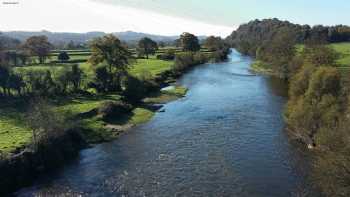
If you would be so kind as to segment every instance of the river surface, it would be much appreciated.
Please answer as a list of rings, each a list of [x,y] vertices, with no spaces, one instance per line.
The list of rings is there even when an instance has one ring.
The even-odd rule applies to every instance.
[[[139,126],[124,134],[116,141],[99,145],[82,151],[79,158],[59,171],[43,176],[31,187],[23,189],[16,194],[20,196],[76,195],[89,196],[199,196],[240,196],[253,197],[294,196],[306,190],[305,185],[305,180],[307,157],[301,149],[290,143],[284,129],[282,113],[285,102],[285,87],[281,81],[267,77],[251,74],[248,69],[252,60],[233,50],[228,62],[201,65],[184,75],[178,82],[189,89],[185,98],[166,104],[164,113],[157,113],[151,121],[143,125]]]

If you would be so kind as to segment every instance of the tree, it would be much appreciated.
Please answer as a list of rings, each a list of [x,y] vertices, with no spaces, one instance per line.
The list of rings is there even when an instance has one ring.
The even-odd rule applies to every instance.
[[[52,44],[49,42],[47,37],[45,36],[33,36],[28,38],[23,46],[28,52],[31,56],[38,56],[39,60],[39,61],[41,64],[45,62],[45,60],[49,55],[52,48]]]
[[[121,42],[118,38],[111,34],[110,34],[103,37],[97,38],[92,41],[91,46],[92,54],[89,60],[93,65],[97,65],[101,63],[105,63],[108,67],[108,71],[111,78],[109,81],[109,91],[116,90],[121,90],[121,77],[126,74],[129,66],[129,62],[132,57],[132,55],[128,50]]]
[[[141,99],[145,97],[146,91],[145,82],[133,76],[128,75],[124,81],[124,85],[125,89],[123,93],[123,95],[127,101],[134,103],[136,103],[140,101]]]
[[[108,71],[107,67],[105,66],[97,66],[99,67],[95,68],[95,77],[94,81],[90,86],[94,88],[99,92],[104,92],[108,91],[109,87],[109,83],[110,81],[111,75]]]
[[[311,44],[313,45],[306,45],[304,49],[303,48],[302,56],[305,60],[308,63],[319,66],[336,66],[336,62],[339,56],[339,54],[333,49],[325,45],[317,45]]]
[[[160,41],[159,43],[158,41],[158,46],[162,48],[163,48],[167,45],[166,44],[164,41]]]
[[[72,69],[70,73],[69,74],[69,79],[72,83],[73,85],[74,91],[77,91],[79,89],[82,79],[83,75],[83,71],[81,70],[77,64],[74,64],[72,67]]]
[[[198,51],[200,50],[200,46],[198,38],[194,35],[186,32],[180,36],[180,39],[181,45],[184,51]]]
[[[281,28],[278,32],[272,39],[267,42],[265,42],[260,46],[256,52],[257,59],[261,60],[268,63],[272,65],[274,70],[279,74],[281,78],[285,79],[289,79],[290,75],[289,66],[290,63],[294,57],[295,53],[295,48],[296,42],[295,37],[295,33],[287,28]]]
[[[139,56],[143,56],[146,55],[147,60],[149,57],[149,55],[154,55],[158,49],[158,44],[154,41],[149,38],[145,37],[146,38],[142,38],[138,43],[138,46],[137,51]]]
[[[304,66],[300,72],[294,78],[297,82],[291,83],[290,91],[291,95],[287,105],[286,118],[288,124],[294,134],[306,142],[306,143],[315,145],[315,139],[320,131],[327,128],[332,128],[336,126],[340,116],[340,101],[339,97],[341,90],[341,76],[338,70],[332,67],[321,67],[315,68]]]
[[[0,87],[4,88],[3,89],[3,94],[6,95],[8,93],[7,84],[8,79],[10,75],[10,71],[8,67],[4,65],[0,65]]]
[[[65,68],[62,70],[56,75],[57,87],[60,93],[61,93],[65,94],[67,91],[69,84],[70,70],[66,68]]]
[[[8,78],[7,85],[9,89],[11,89],[16,90],[19,96],[21,96],[22,89],[25,85],[23,78],[21,75],[13,73],[11,73]]]
[[[32,135],[33,143],[36,149],[40,148],[40,145],[48,143],[55,138],[61,135],[65,132],[67,125],[63,117],[56,112],[48,103],[48,102],[42,99],[36,99],[31,102],[30,108],[27,113],[26,118],[26,122],[28,126],[32,131]]]
[[[211,51],[216,51],[224,48],[224,43],[222,39],[219,37],[211,36],[207,38],[204,42],[204,46],[210,50]]]
[[[64,61],[68,61],[70,58],[67,52],[65,51],[61,52],[60,52],[57,58],[58,58],[59,61],[63,62]]]

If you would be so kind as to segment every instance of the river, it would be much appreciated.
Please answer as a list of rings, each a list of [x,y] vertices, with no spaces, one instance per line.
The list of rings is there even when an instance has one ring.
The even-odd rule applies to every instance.
[[[293,196],[307,190],[305,176],[307,171],[305,168],[308,158],[301,149],[289,141],[285,131],[282,115],[284,105],[286,101],[285,94],[285,87],[281,81],[268,77],[253,74],[248,71],[251,60],[232,49],[228,62],[207,64],[196,67],[179,79],[179,83],[189,89],[185,98],[164,105],[165,112],[156,114],[150,122],[139,126],[124,134],[118,139],[112,142],[98,145],[92,148],[83,150],[77,160],[66,165],[63,169],[43,176],[32,186],[15,193],[19,196],[46,195],[119,196],[200,196],[243,196],[252,197]]]

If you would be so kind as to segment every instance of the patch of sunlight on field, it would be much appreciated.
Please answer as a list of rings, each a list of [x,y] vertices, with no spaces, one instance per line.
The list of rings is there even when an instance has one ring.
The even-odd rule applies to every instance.
[[[32,134],[30,129],[25,126],[23,122],[23,114],[19,112],[13,111],[9,109],[0,109],[0,152],[5,152],[5,153],[13,151],[16,149],[24,146],[30,142]]]
[[[150,73],[152,76],[153,77],[165,71],[170,70],[172,69],[172,65],[175,63],[172,61],[167,61],[155,59],[138,59],[131,67],[129,72],[132,74],[136,76],[139,76],[146,72]]]

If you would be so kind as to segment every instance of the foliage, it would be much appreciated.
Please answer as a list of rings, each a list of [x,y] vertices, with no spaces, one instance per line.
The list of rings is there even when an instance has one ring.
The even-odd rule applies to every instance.
[[[180,40],[183,51],[193,51],[191,52],[199,51],[200,49],[199,41],[197,37],[195,35],[185,32],[180,36]]]
[[[173,49],[167,49],[165,52],[165,53],[157,55],[157,59],[171,61],[169,60],[173,60],[175,59],[175,55],[176,51]]]
[[[62,53],[61,51],[57,57],[58,60],[62,62],[64,61],[68,61],[70,58],[67,52],[63,51]]]
[[[39,61],[41,64],[45,62],[45,59],[49,56],[51,48],[53,47],[51,43],[48,42],[48,38],[45,36],[33,36],[29,38],[28,38],[25,43],[24,42],[23,48],[28,51],[28,53],[32,56],[37,56],[39,57]]]
[[[29,110],[27,114],[27,123],[28,127],[32,129],[32,137],[34,145],[38,145],[40,143],[47,143],[51,140],[63,134],[65,130],[65,125],[63,117],[61,117],[56,113],[54,111],[46,101],[41,99],[33,101]]]
[[[140,57],[142,57],[146,55],[147,60],[149,57],[149,55],[154,55],[158,49],[158,47],[157,43],[149,38],[145,37],[146,38],[143,38],[139,41],[137,50],[139,58]]]
[[[314,65],[318,65],[322,66],[323,65],[336,66],[336,61],[339,57],[339,54],[332,48],[325,45],[306,45],[303,50],[301,54],[301,55],[305,61],[309,63]]]
[[[256,54],[257,59],[262,61],[271,64],[272,68],[281,78],[285,79],[289,79],[289,70],[290,64],[295,54],[295,46],[296,42],[295,35],[293,32],[288,31],[288,29],[281,28],[278,32],[276,36],[275,36],[269,41],[264,43],[257,49]]]
[[[132,111],[133,107],[131,105],[121,101],[108,101],[101,104],[101,105],[98,109],[98,114],[100,115],[102,119],[107,120],[112,118],[116,118],[124,115]]]
[[[202,53],[198,52],[186,52],[182,53],[176,54],[174,68],[173,66],[173,71],[176,73],[181,73],[194,66],[197,65],[205,63],[208,61],[209,61],[209,57],[206,55]]]
[[[109,91],[118,90],[122,90],[120,85],[121,81],[121,77],[126,74],[129,66],[129,62],[131,58],[131,54],[125,46],[121,42],[118,38],[111,34],[103,37],[97,38],[93,40],[91,44],[91,48],[92,54],[89,61],[94,65],[97,65],[101,63],[107,64],[109,77],[108,86],[104,88]]]
[[[304,139],[307,143],[314,144],[314,139],[318,132],[323,128],[334,127],[339,119],[340,113],[340,101],[338,97],[341,90],[341,76],[337,69],[332,67],[323,67],[315,68],[305,67],[293,78],[294,82],[290,84],[290,98],[287,105],[286,119],[289,126],[293,131],[295,135]]]
[[[211,51],[217,51],[222,49],[225,48],[225,44],[223,40],[222,41],[221,37],[209,36],[204,42],[204,46],[206,47]]]
[[[146,81],[142,81],[136,77],[128,75],[124,80],[123,84],[124,88],[123,95],[124,96],[126,101],[128,101],[132,103],[137,103],[143,99],[146,96],[147,88],[145,83],[147,83]]]
[[[328,42],[346,42],[350,40],[350,28],[346,26],[338,26],[330,27],[318,25],[318,26],[311,27],[307,25],[300,25],[291,23],[287,21],[281,21],[275,18],[273,19],[255,20],[248,23],[242,25],[227,38],[227,40],[231,45],[236,47],[240,52],[253,56],[255,56],[258,48],[271,40],[283,29],[293,34],[293,39],[298,43],[320,44],[324,44]]]
[[[321,130],[316,138],[316,142],[323,147],[323,151],[317,158],[314,162],[314,166],[312,176],[313,180],[317,183],[322,192],[328,196],[337,196],[344,197],[350,195],[350,159],[350,143],[349,122],[350,124],[349,115],[349,105],[348,103],[346,112],[343,114],[343,118],[336,127],[330,128],[325,128]]]

